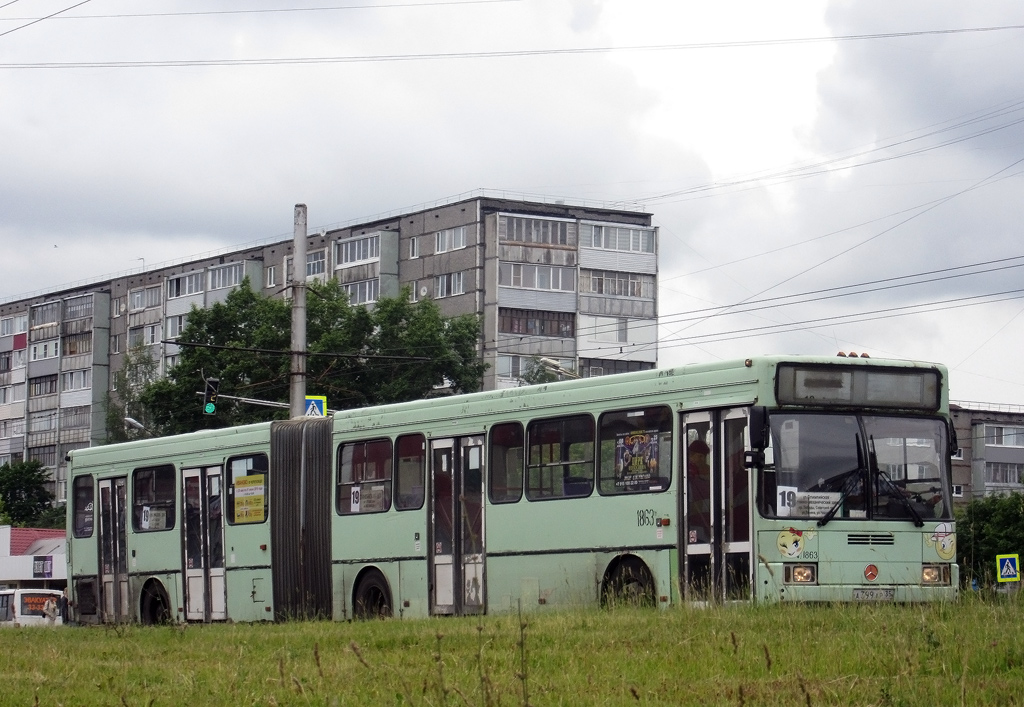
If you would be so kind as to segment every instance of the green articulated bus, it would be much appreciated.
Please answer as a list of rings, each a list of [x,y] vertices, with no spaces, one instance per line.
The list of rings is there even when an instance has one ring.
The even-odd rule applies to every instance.
[[[771,356],[546,384],[340,412],[326,418],[304,418],[77,450],[70,453],[69,572],[73,617],[80,622],[238,621],[385,616],[413,617],[550,610],[628,600],[665,607],[678,602],[777,601],[930,601],[956,598],[958,583],[950,485],[950,454],[957,447],[949,417],[947,371],[935,364],[850,357]]]

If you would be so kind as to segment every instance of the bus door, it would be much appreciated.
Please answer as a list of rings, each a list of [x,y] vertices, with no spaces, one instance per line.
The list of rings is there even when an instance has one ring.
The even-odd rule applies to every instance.
[[[431,548],[429,574],[431,615],[462,615],[484,613],[484,576],[483,500],[482,489],[484,437],[474,437],[431,440],[431,492],[428,512]]]
[[[226,602],[224,549],[224,533],[222,507],[222,472],[219,466],[182,470],[184,517],[182,526],[185,569],[186,620],[210,622],[227,619]]]
[[[127,477],[117,477],[98,481],[100,511],[99,520],[100,567],[101,571],[100,584],[102,620],[108,623],[115,623],[130,620],[129,596],[127,562],[126,517]]]
[[[682,567],[686,597],[690,600],[730,600],[747,599],[751,596],[752,544],[749,470],[745,466],[747,409],[687,414],[683,417],[684,433],[682,454],[685,483],[685,525],[682,539],[686,550]]]

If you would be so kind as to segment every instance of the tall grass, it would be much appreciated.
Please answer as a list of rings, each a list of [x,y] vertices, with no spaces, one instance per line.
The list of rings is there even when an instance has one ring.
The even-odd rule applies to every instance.
[[[1024,682],[1024,619],[1018,602],[966,600],[953,604],[922,606],[887,605],[682,607],[665,611],[626,608],[517,616],[379,622],[93,628],[63,627],[4,631],[0,641],[0,704],[81,705],[439,705],[700,704],[745,705],[939,705],[1020,703]]]

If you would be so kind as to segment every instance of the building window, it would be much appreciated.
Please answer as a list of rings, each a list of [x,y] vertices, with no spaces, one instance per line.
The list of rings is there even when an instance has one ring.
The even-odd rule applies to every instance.
[[[277,285],[276,276],[276,266],[269,266],[265,268],[265,286],[268,288],[274,287]]]
[[[216,290],[236,286],[241,283],[243,270],[240,262],[209,270],[210,286],[209,290]]]
[[[376,279],[342,284],[342,288],[348,293],[350,305],[356,305],[376,302],[379,297],[379,280]]]
[[[1024,447],[1024,427],[996,426],[986,425],[986,444],[993,446]]]
[[[65,319],[69,320],[90,317],[93,315],[93,297],[90,295],[70,299],[65,302]]]
[[[62,374],[62,391],[73,391],[91,388],[91,368],[69,371]]]
[[[152,307],[160,306],[161,302],[161,288],[158,286],[130,291],[128,297],[129,307],[129,311],[137,311]]]
[[[6,386],[4,387],[0,387],[0,405],[6,404],[12,402],[13,402],[13,386]]]
[[[1024,464],[1015,463],[993,462],[986,462],[985,467],[985,479],[986,483],[1000,484],[1021,484],[1024,473]]]
[[[110,335],[110,354],[117,354],[121,352],[121,346],[124,335],[122,334]]]
[[[91,425],[91,409],[89,405],[64,408],[60,409],[60,421],[61,427],[66,429],[77,428],[89,428]]]
[[[0,352],[0,373],[7,372],[12,370],[12,352]]]
[[[534,363],[534,357],[529,356],[509,355],[500,354],[497,358],[496,372],[499,378],[510,380],[520,379],[529,372]],[[574,372],[576,368],[576,360],[569,358],[551,358],[561,370],[568,372]]]
[[[456,228],[443,230],[435,234],[435,253],[441,253],[466,247],[466,227],[462,226]]]
[[[306,277],[308,278],[323,275],[326,269],[326,250],[320,250],[312,252],[306,254]]]
[[[571,338],[575,336],[575,317],[574,313],[554,312],[501,308],[499,312],[499,332],[512,334]]]
[[[171,371],[179,362],[179,355],[176,354],[165,357],[164,371],[165,375]]]
[[[21,314],[13,316],[14,322],[14,334],[23,333],[27,332],[28,328],[28,314]]]
[[[14,321],[13,317],[9,317],[0,319],[0,336],[9,336],[14,334],[13,327]]]
[[[580,224],[580,244],[584,247],[630,252],[649,253],[655,253],[655,230],[633,227],[586,224]]]
[[[421,285],[419,280],[414,280],[411,285],[410,302],[414,303],[420,301],[420,289]]]
[[[594,377],[644,370],[654,369],[654,364],[650,362],[580,358],[580,373],[582,377]]]
[[[61,302],[57,301],[36,306],[31,308],[31,323],[32,327],[36,327],[59,322],[61,310]]]
[[[15,369],[26,367],[27,355],[27,349],[19,349],[12,352],[12,368]]]
[[[590,340],[599,342],[624,343],[628,341],[628,318],[603,317],[580,315],[580,335]]]
[[[570,223],[565,221],[556,221],[523,217],[501,216],[499,220],[499,240],[552,245],[570,245]]]
[[[336,261],[339,265],[347,265],[360,262],[379,259],[379,235],[371,236],[340,241],[336,244],[337,248],[337,256]]]
[[[575,268],[531,264],[502,262],[499,266],[499,285],[517,288],[575,292]]]
[[[137,327],[133,327],[128,330],[128,347],[133,349],[142,346],[146,346],[159,343],[161,339],[161,324],[156,324]]]
[[[29,379],[29,396],[35,397],[57,393],[57,374],[44,376]]]
[[[0,438],[6,438],[24,436],[24,419],[20,418],[15,418],[17,419],[0,420]]]
[[[92,350],[92,332],[75,334],[64,337],[63,342],[63,351],[65,356],[71,356],[90,353]]]
[[[167,280],[167,298],[171,299],[189,295],[198,294],[203,292],[203,272],[197,272]]]
[[[168,339],[176,339],[185,327],[187,322],[187,315],[177,315],[166,318],[166,335]]]
[[[56,466],[56,445],[49,445],[45,446],[28,448],[28,461],[37,461],[43,466],[48,467],[52,467]]]
[[[595,271],[583,270],[580,274],[580,292],[644,299],[655,299],[655,279],[653,275],[604,271]]]
[[[434,298],[441,298],[465,293],[463,272],[446,274],[434,278]]]
[[[55,339],[34,344],[30,348],[30,361],[36,361],[43,360],[59,356],[59,340]]]
[[[417,237],[412,237],[409,242],[409,259],[415,259],[420,257],[419,238]]]
[[[28,427],[29,434],[51,431],[57,429],[57,415],[56,411],[47,411],[43,412],[32,413],[29,418]]]

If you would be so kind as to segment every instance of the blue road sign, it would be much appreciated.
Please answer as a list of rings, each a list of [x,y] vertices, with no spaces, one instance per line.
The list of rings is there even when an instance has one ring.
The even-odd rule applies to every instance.
[[[1019,562],[1019,554],[1005,554],[1003,555],[997,555],[997,576],[999,582],[1015,582],[1020,581]]]
[[[316,417],[324,417],[326,414],[326,396],[313,396],[307,395],[305,398],[305,416]]]

